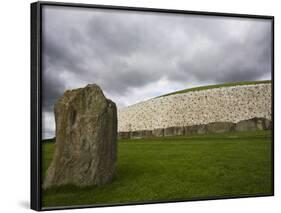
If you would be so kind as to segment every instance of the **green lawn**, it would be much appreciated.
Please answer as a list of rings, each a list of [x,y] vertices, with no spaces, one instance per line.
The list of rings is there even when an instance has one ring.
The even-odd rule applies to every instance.
[[[236,86],[251,85],[263,84],[267,83],[271,83],[271,80],[264,80],[260,81],[255,81],[237,82],[226,83],[220,84],[212,85],[196,87],[182,90],[177,91],[160,96],[159,96],[155,98],[162,97],[177,94],[190,92],[197,91],[212,89],[226,87]]]
[[[271,139],[271,131],[256,131],[258,132],[229,133],[184,137],[175,137],[151,139],[120,140],[118,144],[118,160],[116,176],[113,182],[104,186],[81,188],[70,186],[49,189],[43,192],[43,207],[58,206],[96,204],[110,204],[134,202],[151,201],[179,200],[212,197],[260,195],[268,195],[272,194]],[[45,171],[51,160],[54,149],[54,143],[43,143],[43,175],[45,175]]]

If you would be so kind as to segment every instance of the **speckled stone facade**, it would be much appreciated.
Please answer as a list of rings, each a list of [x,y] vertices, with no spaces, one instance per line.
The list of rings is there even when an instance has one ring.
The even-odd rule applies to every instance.
[[[171,127],[180,127],[206,124],[214,122],[229,122],[236,123],[240,121],[250,119],[256,117],[265,118],[271,121],[271,83],[265,83],[267,84],[248,85],[228,87],[211,89],[199,91],[190,92],[151,99],[147,101],[141,102],[131,106],[118,110],[118,132],[128,132],[144,130],[153,130]]]

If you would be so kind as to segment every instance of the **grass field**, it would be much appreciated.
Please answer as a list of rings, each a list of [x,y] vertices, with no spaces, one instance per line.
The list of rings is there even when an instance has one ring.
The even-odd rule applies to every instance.
[[[80,188],[72,186],[67,186],[49,189],[43,192],[43,207],[57,206],[93,204],[110,204],[149,201],[181,200],[211,197],[239,196],[258,195],[268,195],[272,194],[271,140],[271,131],[258,131],[254,132],[229,133],[184,137],[175,137],[151,139],[120,140],[118,144],[118,160],[116,176],[113,182],[104,186]],[[54,150],[55,143],[43,143],[43,177],[47,168],[51,161]]]
[[[181,90],[170,93],[160,96],[159,96],[155,98],[162,97],[177,94],[185,93],[190,92],[205,90],[218,88],[229,87],[235,86],[252,85],[263,84],[267,83],[271,83],[271,80],[263,80],[261,81],[253,81],[239,82],[235,82],[219,84],[204,86],[197,87]]]

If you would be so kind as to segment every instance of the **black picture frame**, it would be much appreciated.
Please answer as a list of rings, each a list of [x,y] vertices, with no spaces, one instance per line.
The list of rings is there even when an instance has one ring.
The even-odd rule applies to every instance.
[[[42,198],[41,183],[42,185],[41,168],[42,163],[41,156],[41,143],[42,135],[41,131],[42,127],[41,120],[42,122],[42,27],[42,7],[47,5],[68,7],[89,8],[129,11],[136,11],[151,12],[167,14],[171,13],[174,14],[191,14],[200,15],[230,17],[235,17],[259,19],[266,19],[271,21],[272,33],[271,37],[272,43],[271,61],[272,99],[272,178],[272,194],[262,195],[261,196],[274,196],[274,16],[227,13],[210,12],[200,11],[191,11],[183,10],[165,9],[118,6],[73,3],[51,2],[40,2],[31,3],[31,80],[31,180],[30,184],[31,188],[31,209],[39,211],[47,210],[70,209],[109,206],[116,206],[116,204],[102,205],[65,206],[63,207],[42,207],[41,198]],[[252,197],[259,197],[259,195],[252,195],[248,196],[215,197],[200,198],[200,199],[177,200],[173,200],[149,202],[136,202],[124,204],[118,204],[117,206],[127,205],[148,204],[157,203],[178,202],[221,199],[237,198]]]

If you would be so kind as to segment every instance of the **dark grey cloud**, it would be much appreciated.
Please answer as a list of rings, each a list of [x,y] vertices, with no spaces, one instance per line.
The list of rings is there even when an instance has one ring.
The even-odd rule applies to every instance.
[[[258,79],[266,74],[270,77],[271,63],[271,38],[270,25],[253,22],[251,25],[247,27],[242,35],[236,39],[227,36],[228,32],[221,31],[217,38],[218,42],[211,41],[212,45],[208,48],[204,48],[204,52],[197,51],[193,57],[189,60],[181,59],[178,70],[185,70],[180,74],[192,75],[196,81],[205,80],[211,80],[218,83],[222,82],[241,81],[249,81]],[[220,39],[221,35],[225,35],[226,36]],[[184,79],[182,75],[179,79]],[[238,30],[237,28],[232,30]]]
[[[54,103],[65,90],[84,86],[89,83],[96,83],[100,85],[107,96],[115,101],[119,107],[124,106],[178,89],[182,89],[196,85],[225,82],[257,80],[270,78],[271,62],[271,24],[267,20],[214,17],[191,15],[167,15],[151,13],[74,8],[44,6],[43,13],[43,117],[45,121],[44,130],[48,136],[54,130],[53,107]]]

